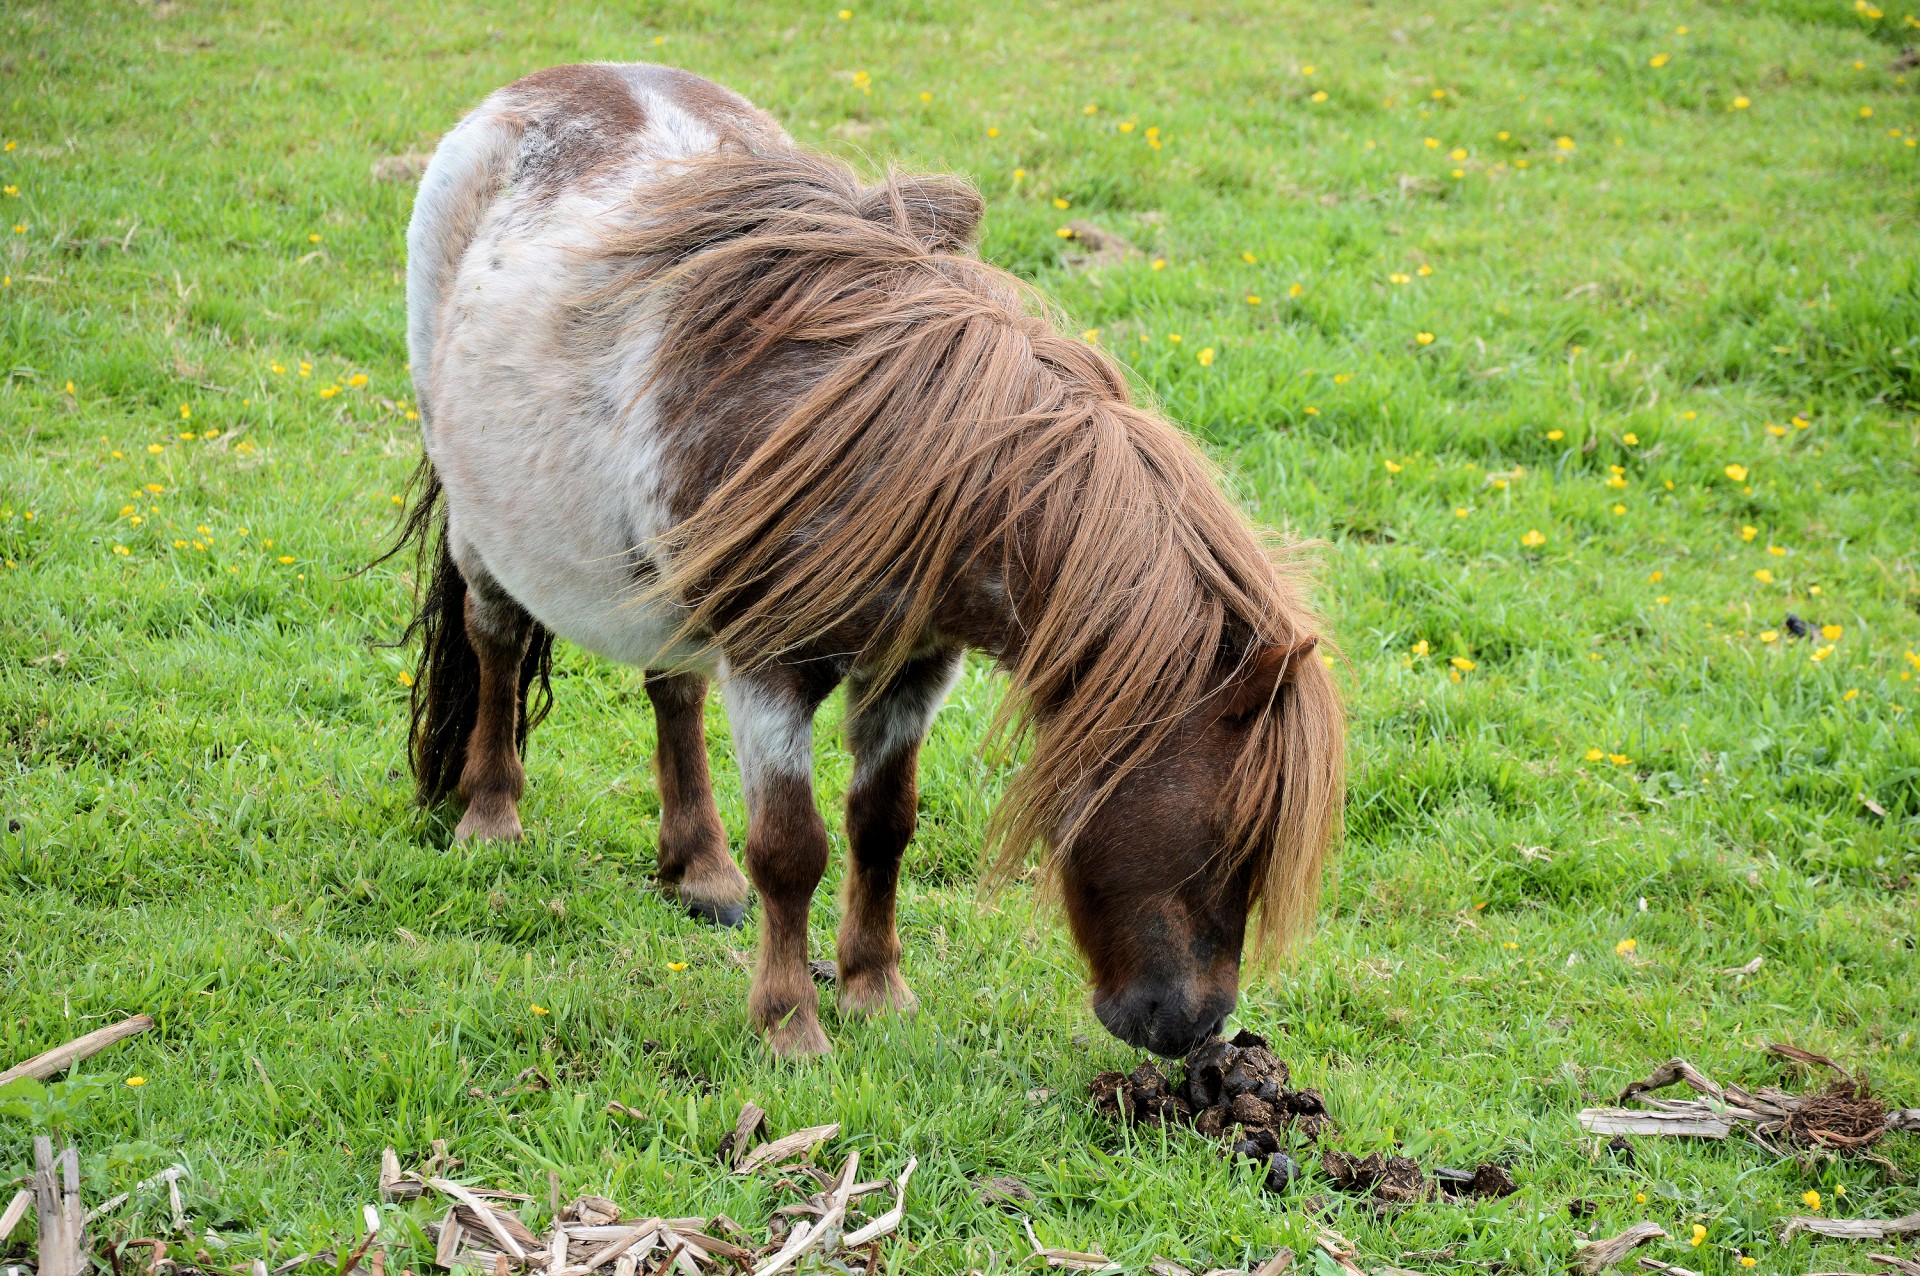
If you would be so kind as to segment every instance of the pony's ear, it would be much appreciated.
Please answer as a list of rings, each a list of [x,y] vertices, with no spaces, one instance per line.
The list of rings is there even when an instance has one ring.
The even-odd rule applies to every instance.
[[[972,246],[984,213],[983,199],[971,185],[955,177],[902,175],[868,191],[862,212],[869,220],[889,220],[921,242],[931,252],[958,252]]]
[[[1224,692],[1222,716],[1232,719],[1250,718],[1266,707],[1274,698],[1279,687],[1292,677],[1299,661],[1312,658],[1319,641],[1318,635],[1307,635],[1292,641],[1263,647],[1236,673]]]

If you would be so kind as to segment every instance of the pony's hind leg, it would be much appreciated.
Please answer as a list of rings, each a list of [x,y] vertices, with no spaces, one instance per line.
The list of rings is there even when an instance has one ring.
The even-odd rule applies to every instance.
[[[961,667],[961,648],[943,648],[911,660],[882,687],[876,688],[855,676],[849,688],[851,711],[844,730],[856,764],[846,803],[846,827],[851,852],[844,889],[843,915],[837,936],[839,1006],[843,1013],[866,1014],[890,1010],[910,1012],[918,1003],[899,971],[901,948],[896,929],[896,898],[901,858],[917,824],[917,759],[922,740]]]
[[[729,854],[727,838],[713,795],[706,751],[703,710],[708,690],[707,679],[699,674],[649,672],[644,682],[656,720],[655,772],[662,810],[657,851],[659,881],[695,916],[729,928],[739,924],[746,910],[747,882]]]
[[[812,718],[837,678],[795,667],[776,667],[747,673],[722,671],[722,686],[749,811],[746,857],[749,872],[760,896],[760,943],[749,1004],[750,1012],[777,1054],[789,1057],[824,1053],[830,1048],[817,1017],[818,997],[807,963],[807,936],[811,900],[830,853],[827,831],[814,802],[812,779]]]
[[[466,636],[479,668],[475,712],[458,788],[467,808],[455,831],[456,840],[516,840],[523,835],[517,807],[526,782],[519,749],[523,736],[523,666],[529,660],[537,626],[530,615],[482,571],[463,570],[468,585],[463,616]]]

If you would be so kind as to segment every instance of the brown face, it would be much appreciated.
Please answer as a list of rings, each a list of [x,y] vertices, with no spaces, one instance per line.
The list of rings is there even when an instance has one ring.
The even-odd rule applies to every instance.
[[[1093,1007],[1101,1022],[1120,1040],[1170,1058],[1184,1055],[1218,1032],[1235,1006],[1252,883],[1252,865],[1230,865],[1223,834],[1224,788],[1250,728],[1242,715],[1231,705],[1198,712],[1118,788],[1089,821],[1062,877],[1063,896],[1072,932],[1089,961],[1094,985]]]

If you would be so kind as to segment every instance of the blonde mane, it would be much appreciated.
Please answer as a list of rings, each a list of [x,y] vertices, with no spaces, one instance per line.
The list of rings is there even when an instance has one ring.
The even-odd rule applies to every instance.
[[[739,663],[767,662],[851,634],[859,649],[832,648],[883,674],[906,660],[969,571],[1004,585],[1013,623],[1000,654],[1013,679],[994,730],[1030,752],[994,815],[989,837],[1002,876],[1042,843],[1063,863],[1096,806],[1192,712],[1268,648],[1307,651],[1320,634],[1288,551],[1270,549],[1222,492],[1218,476],[1181,431],[1132,402],[1122,370],[1093,346],[1058,334],[1030,289],[1008,274],[965,254],[983,210],[978,195],[958,180],[897,176],[865,186],[841,163],[785,151],[704,157],[647,186],[633,220],[604,243],[614,280],[594,302],[640,296],[647,321],[661,327],[653,386],[690,451],[705,449],[710,482],[666,540],[671,567],[648,591],[688,607],[688,624]],[[1342,711],[1323,661],[1306,653],[1291,662],[1222,787],[1234,855],[1254,858],[1259,937],[1282,943],[1311,913],[1341,803]]]

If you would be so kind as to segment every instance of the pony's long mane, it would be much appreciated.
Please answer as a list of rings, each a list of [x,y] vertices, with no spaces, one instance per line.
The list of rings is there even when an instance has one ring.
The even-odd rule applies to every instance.
[[[1004,581],[1017,626],[1002,656],[1014,680],[994,730],[1030,752],[997,809],[989,835],[1002,876],[1043,843],[1063,862],[1096,805],[1237,669],[1270,645],[1300,646],[1319,634],[1286,550],[1270,550],[1223,494],[1216,474],[1181,432],[1132,401],[1121,369],[1088,343],[1059,335],[1029,288],[967,254],[983,208],[976,192],[958,180],[896,176],[868,187],[838,162],[797,151],[705,157],[647,184],[632,221],[604,243],[614,281],[596,300],[644,298],[617,311],[661,329],[653,387],[684,429],[712,429],[724,414],[740,445],[714,460],[713,488],[667,538],[671,565],[654,589],[688,608],[688,622],[736,660],[772,660],[846,631],[871,636],[857,660],[884,671],[904,661],[965,569],[984,566]],[[1233,854],[1254,857],[1260,938],[1283,942],[1311,912],[1341,800],[1342,715],[1331,675],[1318,657],[1297,658],[1257,718],[1234,774],[1222,780]]]

